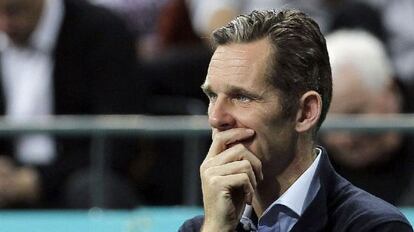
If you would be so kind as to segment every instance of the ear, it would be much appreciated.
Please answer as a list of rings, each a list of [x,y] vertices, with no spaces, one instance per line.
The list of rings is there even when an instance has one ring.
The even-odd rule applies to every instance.
[[[299,103],[299,108],[296,117],[296,124],[295,128],[297,132],[302,133],[310,130],[317,125],[319,119],[321,114],[322,108],[322,100],[320,94],[315,91],[309,91],[301,96]]]

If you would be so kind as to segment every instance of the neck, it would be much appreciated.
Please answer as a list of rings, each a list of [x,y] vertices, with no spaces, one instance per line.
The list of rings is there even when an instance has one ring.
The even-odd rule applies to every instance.
[[[294,152],[292,161],[288,165],[283,172],[276,174],[265,176],[263,181],[259,183],[255,192],[252,205],[258,217],[260,217],[267,208],[284,193],[285,193],[294,182],[310,167],[316,157],[316,153],[314,147],[312,143],[309,143],[304,146],[297,146],[296,152]]]

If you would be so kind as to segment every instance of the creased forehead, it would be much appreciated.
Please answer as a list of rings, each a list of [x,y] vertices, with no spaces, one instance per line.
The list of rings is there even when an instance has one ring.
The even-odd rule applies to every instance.
[[[229,50],[225,51],[221,50],[217,50],[214,54],[211,60],[208,71],[208,76],[213,74],[220,70],[220,75],[224,77],[225,76],[237,74],[241,74],[249,71],[249,63],[251,62],[249,58],[245,56],[247,52],[242,50]]]
[[[240,72],[251,71],[250,69],[258,65],[267,65],[270,52],[271,45],[267,39],[261,39],[256,41],[245,43],[235,43],[223,45],[219,46],[214,53],[211,60],[209,67],[209,72],[217,68],[224,69],[224,74],[232,74]]]

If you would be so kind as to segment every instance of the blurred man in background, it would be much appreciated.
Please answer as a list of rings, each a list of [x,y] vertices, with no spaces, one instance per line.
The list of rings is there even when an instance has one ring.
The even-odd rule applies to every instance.
[[[128,32],[123,22],[108,11],[82,1],[70,0],[0,0],[0,29],[7,37],[2,46],[0,65],[0,112],[9,119],[18,122],[53,115],[76,115],[134,113],[139,113],[142,91],[138,91],[135,71],[136,61],[133,36]],[[27,205],[38,205],[42,207],[51,207],[64,206],[64,187],[67,179],[74,171],[87,166],[89,162],[89,141],[85,139],[71,139],[38,134],[32,135],[17,136],[12,140],[1,141],[0,150],[0,206]],[[124,162],[124,154],[119,150],[115,164]],[[132,102],[139,107],[131,109]]]
[[[331,63],[333,80],[333,95],[330,114],[396,114],[404,111],[404,101],[400,89],[395,80],[393,69],[383,44],[371,34],[358,30],[341,30],[327,36],[327,45]],[[322,138],[339,172],[357,186],[391,203],[399,205],[404,204],[412,194],[408,191],[408,187],[414,166],[412,141],[406,136],[393,132],[384,132],[376,134],[341,132],[330,132],[323,134]]]

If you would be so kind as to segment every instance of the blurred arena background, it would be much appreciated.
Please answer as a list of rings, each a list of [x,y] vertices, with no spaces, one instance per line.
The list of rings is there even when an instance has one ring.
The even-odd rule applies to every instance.
[[[328,147],[338,171],[358,186],[400,207],[412,224],[414,220],[414,150],[412,138],[414,131],[413,101],[414,97],[414,2],[410,0],[334,0],[258,1],[196,0],[61,0],[0,0],[0,141],[0,231],[176,231],[183,221],[202,212],[202,204],[198,170],[210,144],[210,130],[206,115],[208,103],[200,88],[205,77],[212,52],[208,43],[208,35],[216,28],[223,25],[235,16],[256,9],[291,7],[303,10],[316,19],[327,37],[343,29],[363,31],[372,35],[384,50],[389,69],[373,72],[371,83],[381,82],[377,78],[382,75],[392,83],[390,88],[398,92],[395,102],[387,102],[389,92],[380,92],[374,98],[380,102],[367,103],[358,109],[334,108],[323,125],[320,142]],[[354,135],[360,141],[351,141],[340,135],[336,145],[352,150],[352,144],[376,149],[372,153],[384,155],[373,158],[366,152],[352,160],[343,159],[330,139],[338,132]],[[344,98],[338,98],[338,103],[350,99],[370,99],[368,95],[357,95],[351,84]],[[379,67],[366,59],[361,62],[369,67]],[[56,23],[44,23],[48,17]],[[32,75],[41,78],[27,81]],[[375,107],[389,104],[391,108]],[[60,16],[52,9],[60,9]],[[371,70],[362,70],[366,76]],[[38,36],[44,33],[55,36]],[[20,81],[12,81],[15,75]]]

